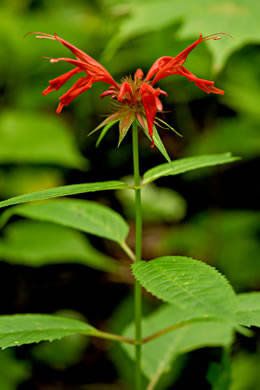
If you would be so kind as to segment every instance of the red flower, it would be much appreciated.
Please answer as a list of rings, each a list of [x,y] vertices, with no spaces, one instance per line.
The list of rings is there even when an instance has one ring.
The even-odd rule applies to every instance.
[[[63,95],[59,98],[60,102],[56,112],[60,113],[64,105],[68,105],[79,95],[92,87],[95,82],[101,81],[110,85],[107,91],[101,94],[101,98],[108,96],[117,101],[117,110],[98,126],[95,130],[97,130],[111,122],[115,122],[120,121],[119,125],[120,133],[119,143],[121,142],[134,120],[137,119],[141,127],[146,131],[147,127],[154,147],[153,132],[153,128],[157,112],[162,112],[163,108],[162,104],[159,98],[160,95],[167,96],[167,93],[158,88],[154,88],[155,83],[168,76],[177,74],[185,77],[206,93],[224,94],[224,91],[214,87],[214,82],[198,78],[183,66],[189,53],[200,43],[211,39],[218,40],[223,33],[210,35],[203,38],[201,33],[198,40],[192,44],[175,57],[165,56],[156,60],[148,72],[145,78],[142,70],[138,69],[134,75],[134,79],[127,77],[119,84],[115,81],[108,71],[99,63],[82,51],[56,35],[52,35],[44,33],[36,33],[36,38],[43,39],[57,40],[66,47],[75,55],[76,59],[66,58],[49,58],[51,63],[62,61],[67,62],[75,66],[72,70],[54,79],[49,81],[49,85],[41,94],[46,95],[54,90],[59,90],[71,77],[80,72],[85,72],[86,76],[80,77],[72,87]]]

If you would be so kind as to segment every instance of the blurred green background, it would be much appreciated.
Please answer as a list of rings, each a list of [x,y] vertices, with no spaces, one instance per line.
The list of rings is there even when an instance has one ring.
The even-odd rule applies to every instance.
[[[109,0],[92,1],[82,0],[0,0],[0,198],[4,199],[16,195],[67,184],[118,179],[132,174],[131,139],[129,134],[117,149],[118,128],[111,128],[99,147],[95,147],[97,133],[88,138],[88,133],[96,127],[111,110],[109,98],[101,100],[99,96],[107,87],[100,82],[76,99],[59,115],[55,114],[58,98],[72,85],[73,79],[59,91],[44,97],[40,93],[48,86],[48,81],[71,69],[67,63],[50,64],[44,57],[72,57],[60,43],[47,40],[35,40],[33,35],[23,38],[27,32],[36,31],[57,34],[83,50],[104,65],[117,81],[141,67],[145,73],[157,58],[164,55],[174,56],[198,38],[200,32],[205,35],[224,31],[233,37],[201,44],[188,57],[186,67],[199,77],[216,81],[216,87],[226,90],[224,95],[207,95],[181,76],[172,76],[160,81],[160,87],[169,93],[163,102],[167,122],[182,134],[183,139],[168,130],[158,129],[171,159],[207,153],[230,152],[242,157],[241,161],[231,165],[201,170],[175,178],[161,178],[157,184],[146,187],[143,196],[144,218],[144,258],[150,259],[159,255],[180,254],[203,260],[216,267],[228,277],[237,292],[260,290],[259,198],[260,94],[260,31],[259,26],[260,6],[257,0],[206,1],[156,0],[129,1]],[[76,318],[86,318],[95,326],[105,328],[112,313],[120,313],[130,321],[132,304],[127,295],[132,291],[132,279],[123,254],[111,243],[54,225],[13,218],[0,235],[1,314],[20,312],[41,312],[52,313],[62,309]],[[131,389],[130,363],[109,345],[77,338],[68,338],[60,342],[5,351],[0,353],[0,388],[4,390],[21,389],[75,389],[105,389],[105,382],[110,389]],[[234,346],[231,368],[233,381],[230,390],[259,390],[259,340],[257,336],[249,340],[239,337]],[[184,389],[191,377],[194,388],[213,389],[205,378],[210,360],[220,359],[219,350],[207,351],[196,351],[178,366],[188,374],[181,380],[175,372],[160,387],[174,389]],[[129,244],[134,245],[133,200],[128,192],[98,193],[87,197],[107,204],[123,214],[130,224]],[[158,151],[150,149],[150,142],[140,133],[141,172],[165,161]],[[127,323],[117,324],[112,319],[109,326],[119,332]],[[147,311],[152,310],[158,303],[147,296]]]

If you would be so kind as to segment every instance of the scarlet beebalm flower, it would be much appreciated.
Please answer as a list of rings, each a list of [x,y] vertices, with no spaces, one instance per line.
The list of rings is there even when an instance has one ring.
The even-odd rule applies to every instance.
[[[224,91],[215,87],[214,82],[199,78],[193,74],[183,66],[189,53],[200,43],[211,39],[216,40],[220,39],[222,35],[228,35],[223,33],[213,34],[203,38],[201,33],[199,39],[189,46],[175,57],[165,56],[159,58],[153,63],[145,78],[142,69],[137,70],[133,78],[130,76],[123,79],[121,83],[117,83],[110,74],[101,64],[79,49],[58,36],[44,33],[36,32],[36,38],[56,40],[65,46],[75,55],[76,59],[66,58],[49,58],[51,63],[62,61],[68,62],[76,67],[55,79],[49,81],[49,85],[41,94],[46,95],[54,90],[59,90],[71,77],[80,72],[85,72],[86,76],[80,77],[76,83],[63,95],[59,98],[60,102],[56,112],[60,113],[64,105],[68,106],[77,96],[91,88],[95,82],[101,81],[110,85],[107,91],[101,94],[101,98],[109,96],[116,101],[115,112],[106,118],[94,131],[100,129],[106,125],[119,122],[119,127],[120,133],[119,142],[120,144],[134,120],[137,120],[142,129],[147,133],[147,128],[154,147],[153,133],[154,125],[156,119],[156,114],[163,111],[163,106],[159,98],[160,95],[167,96],[167,93],[159,88],[154,88],[154,85],[160,80],[171,75],[183,75],[206,93],[224,94]]]

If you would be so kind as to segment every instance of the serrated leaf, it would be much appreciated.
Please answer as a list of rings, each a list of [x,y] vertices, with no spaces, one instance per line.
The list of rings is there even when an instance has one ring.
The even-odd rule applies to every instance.
[[[73,199],[61,199],[57,200],[51,200],[46,202],[42,202],[24,205],[16,206],[6,210],[2,214],[0,218],[0,225],[6,223],[12,215],[17,215],[29,218],[54,223],[80,230],[84,232],[96,235],[100,237],[106,238],[116,242],[122,246],[128,233],[128,226],[122,217],[117,213],[108,207],[92,201]]]
[[[162,374],[168,371],[171,367],[172,361],[179,355],[195,349],[207,346],[226,346],[231,344],[233,336],[232,327],[223,322],[205,320],[205,322],[195,322],[178,329],[176,329],[162,336],[147,343],[143,344],[142,351],[142,369],[145,375],[152,381],[156,382]],[[192,319],[194,315],[191,311],[184,311],[173,305],[164,305],[142,321],[143,337],[147,337],[172,325]],[[124,336],[129,337],[133,337],[134,333],[134,325],[132,324],[124,331]],[[134,359],[134,350],[131,345],[122,345],[132,359]]]
[[[245,293],[237,295],[238,303],[237,320],[239,324],[246,326],[255,326],[260,327],[260,292],[248,292],[250,293]]]
[[[214,268],[200,261],[194,260],[189,258],[176,256],[167,256],[152,260],[148,262],[142,261],[134,263],[132,267],[134,275],[141,285],[158,298],[170,303],[180,309],[188,312],[193,311],[201,318],[213,317],[222,319],[235,324],[235,314],[237,302],[235,294],[231,286],[225,278]]]
[[[0,316],[0,348],[4,349],[8,347],[19,346],[25,344],[35,343],[45,340],[50,341],[74,334],[82,334],[94,336],[100,334],[95,328],[88,324],[80,321],[68,318],[51,315],[39,314],[25,314],[23,315],[12,315]]]
[[[16,163],[40,163],[55,164],[67,167],[83,169],[87,168],[87,160],[83,158],[78,151],[74,140],[64,122],[53,116],[49,117],[40,113],[30,114],[14,111],[7,111],[0,116],[0,136],[1,140],[0,149],[0,162],[5,164]]]
[[[20,220],[8,225],[4,232],[3,236],[0,240],[0,259],[16,264],[22,264],[37,267],[48,264],[66,263],[70,262],[83,264],[96,269],[107,271],[114,271],[118,270],[118,263],[110,257],[105,255],[94,248],[82,233],[65,227],[50,223],[24,220]]]
[[[128,185],[122,182],[118,181],[106,181],[108,182],[87,183],[70,185],[57,187],[22,195],[17,196],[0,202],[0,208],[2,207],[39,200],[44,200],[52,198],[60,197],[78,194],[90,192],[100,191],[107,190],[113,190],[124,189],[128,188]]]
[[[146,184],[158,179],[159,178],[165,176],[175,175],[187,172],[195,169],[222,164],[233,162],[240,159],[236,157],[232,157],[230,153],[225,153],[223,154],[216,154],[190,157],[177,160],[170,162],[171,163],[162,164],[147,171],[144,175],[143,184]]]

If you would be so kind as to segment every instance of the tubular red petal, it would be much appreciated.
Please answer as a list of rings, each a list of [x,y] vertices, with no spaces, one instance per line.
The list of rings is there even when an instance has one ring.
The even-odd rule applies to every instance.
[[[156,115],[157,109],[157,104],[156,99],[158,99],[156,92],[152,86],[146,83],[142,83],[140,90],[141,91],[142,101],[145,111],[147,122],[149,133],[150,136],[152,140],[152,144],[151,147],[154,147],[153,130],[154,120]]]
[[[125,81],[121,84],[120,89],[118,95],[118,102],[122,102],[123,98],[124,98],[126,93],[132,94],[132,89],[130,85],[127,81]]]
[[[197,45],[203,41],[202,35],[201,33],[199,39],[190,45],[175,57],[167,57],[164,61],[164,65],[160,65],[158,64],[157,68],[158,70],[156,72],[156,66],[151,73],[152,68],[148,73],[149,77],[147,80],[149,79],[156,73],[155,77],[152,82],[152,86],[153,85],[160,80],[170,75],[176,74],[176,68],[177,68],[182,65],[186,60],[188,55]],[[160,59],[163,60],[164,56]]]
[[[50,84],[42,93],[44,96],[53,91],[54,90],[58,90],[74,75],[81,71],[82,70],[78,67],[77,67],[54,79],[49,81],[49,85]]]
[[[149,81],[154,75],[156,73],[164,66],[170,61],[172,60],[172,57],[167,56],[163,56],[163,57],[158,58],[151,67],[147,74],[146,78],[144,79],[147,81]]]
[[[215,87],[212,85],[208,85],[202,82],[198,82],[200,81],[196,82],[195,81],[195,85],[202,90],[208,94],[211,93],[219,94],[223,95],[224,93],[224,91]]]
[[[69,49],[76,57],[78,61],[68,58],[64,58],[50,59],[51,62],[65,61],[79,67],[87,73],[94,77],[99,79],[99,81],[102,81],[112,85],[117,89],[119,89],[119,86],[107,70],[98,62],[84,52],[57,35],[56,34],[52,35],[44,33],[36,32],[32,32],[35,34],[39,34],[35,37],[41,39],[47,39],[56,40]]]
[[[209,94],[209,93],[224,94],[224,91],[215,87],[214,86],[214,81],[204,80],[206,79],[201,79],[197,77],[185,68],[186,67],[180,66],[178,69],[178,74],[181,75],[185,76],[189,81],[194,82],[196,86],[205,92]]]
[[[141,70],[143,69],[138,68],[140,69],[137,69],[134,75],[134,79],[136,80],[138,79],[142,79],[144,75],[143,71]]]
[[[78,80],[65,94],[60,97],[60,101],[62,104],[67,106],[80,94],[91,88],[91,87],[93,83],[94,82],[92,77],[90,76],[86,76],[88,77],[83,77]]]
[[[62,109],[64,106],[65,105],[60,102],[57,109],[56,108],[56,113],[59,114],[62,110]]]
[[[106,90],[108,91],[103,92],[100,96],[101,99],[107,96],[114,95],[115,92],[111,90]]]

